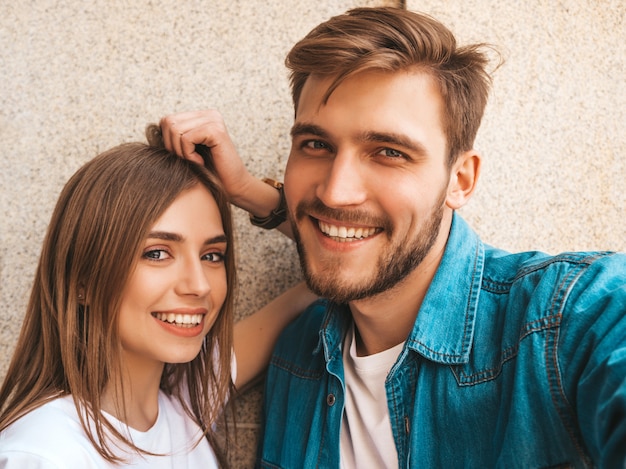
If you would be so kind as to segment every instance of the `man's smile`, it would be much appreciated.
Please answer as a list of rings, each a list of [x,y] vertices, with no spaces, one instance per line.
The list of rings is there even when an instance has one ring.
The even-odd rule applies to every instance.
[[[351,242],[365,239],[370,237],[381,231],[380,228],[372,227],[346,226],[333,224],[319,220],[317,220],[320,231],[328,237],[332,238],[336,241],[341,242]]]

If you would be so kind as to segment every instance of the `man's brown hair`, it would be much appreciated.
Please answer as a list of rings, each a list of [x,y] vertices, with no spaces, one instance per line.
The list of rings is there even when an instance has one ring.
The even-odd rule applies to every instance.
[[[292,97],[296,113],[303,86],[310,75],[334,78],[325,96],[325,103],[336,87],[347,78],[361,72],[374,70],[391,72],[412,69],[426,73],[433,78],[440,92],[444,105],[441,124],[447,139],[449,165],[455,161],[459,153],[472,148],[486,104],[492,78],[486,70],[489,61],[484,49],[491,47],[481,43],[458,47],[454,36],[450,30],[430,16],[393,7],[357,8],[332,18],[316,27],[293,47],[286,58],[286,64],[291,73]]]

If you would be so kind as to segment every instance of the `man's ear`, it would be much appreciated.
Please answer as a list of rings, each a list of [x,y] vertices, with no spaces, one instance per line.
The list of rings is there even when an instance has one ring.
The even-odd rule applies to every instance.
[[[480,172],[481,166],[481,157],[474,149],[461,153],[453,164],[450,174],[450,179],[447,192],[446,205],[452,209],[457,210],[466,204],[471,197],[476,187]]]

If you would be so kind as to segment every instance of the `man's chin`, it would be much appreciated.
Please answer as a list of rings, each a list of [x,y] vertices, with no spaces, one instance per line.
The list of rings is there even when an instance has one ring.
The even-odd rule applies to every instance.
[[[314,293],[319,296],[341,304],[366,298],[370,295],[369,289],[363,289],[362,285],[358,286],[341,280],[336,277],[332,278],[322,275],[311,276],[305,273],[305,278],[308,288]]]
[[[362,275],[365,269],[370,270],[372,266],[359,265],[359,266],[352,265],[352,259],[344,257],[341,261],[337,258],[332,256],[325,258],[321,255],[314,258],[309,254],[314,249],[304,249],[297,236],[297,245],[303,274],[309,289],[317,295],[337,303],[346,303],[368,297],[371,282]]]

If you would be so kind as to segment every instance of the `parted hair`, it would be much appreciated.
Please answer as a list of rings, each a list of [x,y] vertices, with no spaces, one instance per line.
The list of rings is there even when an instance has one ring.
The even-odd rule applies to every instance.
[[[459,47],[451,31],[438,21],[427,15],[393,7],[354,8],[345,13],[334,17],[316,27],[290,50],[285,62],[290,74],[293,103],[296,113],[303,86],[310,75],[333,78],[324,98],[324,104],[336,88],[347,78],[364,71],[379,71],[394,72],[412,69],[429,74],[437,85],[444,104],[441,124],[447,139],[448,163],[452,165],[460,152],[471,150],[485,109],[492,78],[486,69],[490,61],[486,52],[495,49],[486,44],[475,44]]]
[[[116,453],[119,443],[111,441],[105,430],[135,450],[141,451],[101,415],[101,394],[107,384],[121,391],[116,402],[123,402],[124,390],[118,382],[110,382],[120,376],[122,347],[117,328],[122,291],[140,255],[143,241],[151,227],[179,194],[199,184],[205,187],[216,201],[227,240],[225,262],[228,290],[224,304],[198,355],[189,363],[165,365],[160,386],[163,391],[179,400],[188,414],[201,427],[212,446],[216,446],[214,427],[232,390],[231,363],[233,309],[236,280],[232,223],[229,202],[217,178],[204,167],[176,156],[163,148],[158,126],[147,127],[148,143],[126,143],[104,152],[81,167],[66,183],[55,206],[43,245],[20,335],[4,382],[0,390],[0,431],[30,411],[59,396],[71,395],[77,408],[84,430],[103,457],[112,462],[123,462]],[[92,433],[88,419],[94,423]]]

